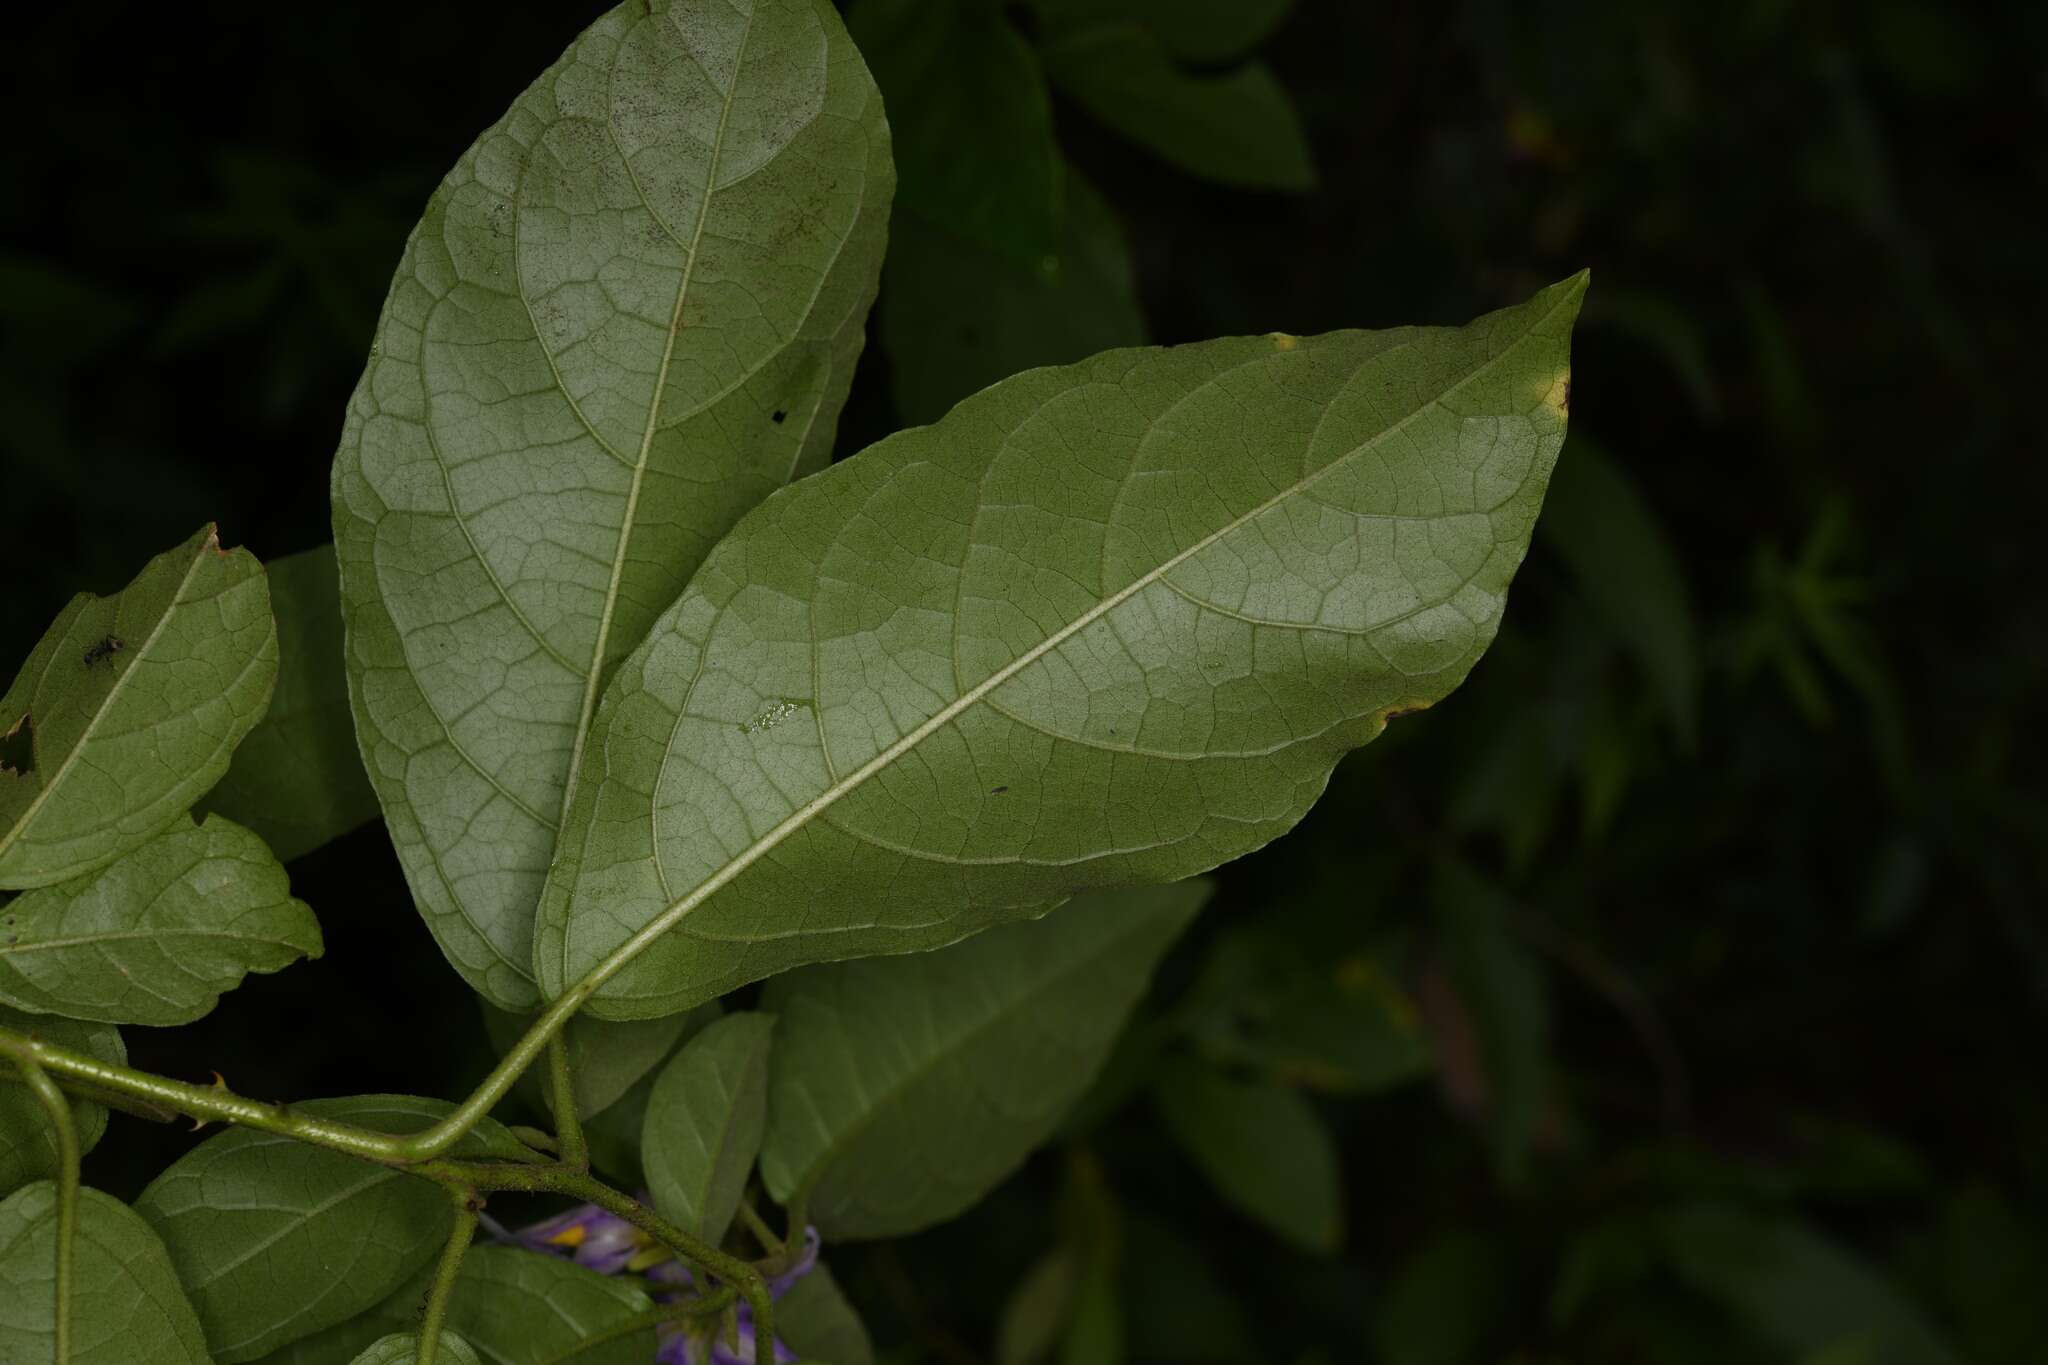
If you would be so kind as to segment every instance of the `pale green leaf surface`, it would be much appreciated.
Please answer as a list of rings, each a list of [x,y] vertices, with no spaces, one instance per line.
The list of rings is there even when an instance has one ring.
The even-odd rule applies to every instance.
[[[1493,636],[1563,435],[1569,328],[1584,288],[1583,275],[1466,327],[1243,338],[1103,355],[1077,366],[1032,371],[980,392],[935,425],[902,432],[773,497],[730,534],[609,687],[539,919],[536,962],[550,996],[616,957],[591,1006],[606,1017],[654,1017],[809,961],[931,949],[1001,921],[1032,916],[1089,886],[1178,880],[1239,856],[1291,829],[1320,794],[1338,757],[1378,735],[1390,714],[1437,702],[1462,680]]]
[[[422,1337],[414,1332],[388,1335],[374,1343],[355,1358],[353,1365],[416,1365]],[[437,1359],[449,1365],[481,1365],[475,1352],[461,1337],[445,1331],[440,1334],[440,1344]]]
[[[780,1020],[770,1063],[769,1125],[760,1160],[764,1182],[780,1203],[807,1192],[809,1216],[827,1240],[905,1235],[957,1215],[1007,1177],[1050,1133],[1097,1072],[1160,958],[1209,894],[1205,882],[1096,892],[1054,912],[1041,923],[1004,926],[937,952],[816,966],[772,981],[763,1002]]]
[[[222,776],[236,743],[259,719],[269,699],[277,664],[277,644],[261,565],[245,550],[223,551],[211,525],[180,547],[155,557],[123,591],[105,598],[82,594],[72,600],[39,642],[0,704],[0,737],[30,736],[28,768],[0,767],[0,887],[39,887],[80,876],[114,860],[175,820]]]
[[[56,1145],[40,1101],[17,1079],[14,1067],[0,1059],[0,1196],[30,1182],[55,1177],[59,1168]],[[0,1027],[118,1065],[126,1065],[126,1050],[119,1031],[110,1025],[80,1022],[37,1014],[23,1014],[0,1004]],[[72,1122],[82,1152],[89,1152],[104,1134],[108,1118],[107,1110],[97,1103],[73,1096],[71,1100]],[[0,908],[0,940],[4,942],[6,915]]]
[[[279,658],[276,684],[267,713],[237,747],[225,776],[201,803],[201,810],[218,812],[256,832],[286,862],[375,819],[379,808],[358,751],[348,702],[337,569],[331,544],[265,563],[271,606],[276,620]]]
[[[1036,56],[993,3],[931,3],[927,0],[859,0],[848,9],[847,24],[885,98],[899,178],[897,213],[912,212],[1015,265],[1033,268],[1053,248],[1060,212],[1058,163],[1049,93]]]
[[[1316,183],[1312,154],[1288,93],[1263,63],[1248,63],[1222,74],[1193,74],[1178,67],[1153,31],[1135,24],[1113,24],[1081,31],[1048,43],[1042,51],[1046,69],[1056,86],[1104,124],[1184,171],[1228,185],[1259,189],[1306,191]]]
[[[775,1021],[773,1015],[743,1012],[726,1015],[696,1034],[666,1065],[655,1082],[643,1123],[641,1160],[655,1207],[665,1216],[714,1246],[721,1241],[734,1215],[761,1144],[766,1117],[769,1058]]]
[[[1162,1069],[1153,1096],[1168,1130],[1227,1202],[1307,1251],[1326,1253],[1335,1250],[1343,1234],[1342,1188],[1335,1143],[1311,1105],[1298,1091],[1271,1083],[1241,1081],[1184,1058]]]
[[[1078,172],[1063,166],[1065,207],[1055,248],[1045,260],[1026,267],[916,214],[899,210],[893,223],[879,311],[879,339],[889,358],[892,389],[899,415],[909,424],[933,422],[967,395],[1027,368],[1076,362],[1105,349],[1142,344],[1148,337],[1136,296],[1128,245],[1111,209]]]
[[[532,916],[604,673],[637,643],[713,543],[765,493],[827,459],[878,276],[892,176],[881,100],[827,0],[761,0],[680,5],[632,0],[603,16],[469,150],[433,196],[402,260],[344,428],[332,485],[351,695],[362,752],[416,899],[445,953],[471,984],[504,1009],[531,1009]]]
[[[562,1032],[567,1050],[578,1114],[587,1120],[605,1112],[668,1057],[680,1038],[704,1021],[688,1013],[641,1021],[609,1021],[582,1014],[572,1018]],[[485,1002],[482,1006],[487,1034],[500,1055],[511,1049],[530,1027],[532,1017],[507,1013]],[[551,1110],[553,1089],[547,1065],[532,1067],[518,1083],[529,1099],[544,1110]]]
[[[343,1322],[378,1304],[435,1257],[452,1224],[453,1206],[443,1190],[422,1178],[284,1137],[238,1129],[214,1137],[174,1163],[153,1181],[136,1202],[136,1208],[163,1239],[218,1359],[232,1365]],[[307,1102],[299,1109],[395,1134],[417,1131],[446,1115],[451,1105],[403,1096],[363,1096]],[[504,1152],[517,1142],[488,1119],[456,1148],[469,1156]]]
[[[0,914],[0,1002],[27,1010],[105,1022],[166,1026],[190,1022],[208,1013],[248,972],[271,972],[323,951],[319,925],[307,905],[291,897],[288,876],[268,847],[249,831],[215,814],[201,825],[182,820],[97,873],[22,894]]]
[[[776,1336],[806,1361],[828,1362],[832,1365],[875,1365],[875,1351],[865,1326],[826,1265],[819,1264],[801,1278],[776,1302]]]
[[[80,1190],[73,1255],[70,1365],[210,1365],[206,1345],[192,1305],[186,1300],[158,1238],[132,1209],[102,1192],[88,1188]],[[0,1204],[0,1361],[21,1365],[54,1360],[57,1186],[44,1180],[21,1189]]]

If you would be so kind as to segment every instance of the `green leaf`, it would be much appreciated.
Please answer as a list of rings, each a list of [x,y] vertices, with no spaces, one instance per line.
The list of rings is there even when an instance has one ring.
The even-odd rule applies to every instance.
[[[0,1001],[18,1008],[104,1022],[166,1026],[190,1022],[207,1014],[249,972],[271,972],[323,951],[319,925],[307,905],[289,896],[289,878],[270,850],[255,835],[217,815],[198,825],[184,820],[97,873],[23,894],[0,917]]]
[[[993,3],[931,3],[927,0],[859,0],[847,10],[847,27],[869,64],[886,103],[900,182],[896,205],[1016,264],[1033,268],[1053,249],[1059,216],[1058,156],[1053,134],[1050,96],[1036,56]]]
[[[1489,1341],[1501,1326],[1505,1307],[1514,1301],[1513,1265],[1503,1245],[1478,1232],[1453,1231],[1436,1236],[1406,1260],[1392,1278],[1374,1314],[1373,1340],[1382,1365],[1471,1365],[1497,1358],[1486,1353]]]
[[[1336,1250],[1343,1234],[1343,1196],[1336,1147],[1320,1117],[1301,1093],[1277,1084],[1237,1080],[1185,1058],[1163,1065],[1153,1095],[1169,1132],[1227,1202],[1305,1250],[1322,1254]]]
[[[1495,887],[1463,866],[1452,864],[1440,868],[1432,887],[1432,903],[1440,926],[1445,969],[1477,1032],[1487,1118],[1496,1162],[1503,1179],[1513,1184],[1525,1174],[1550,1094],[1551,1066],[1547,994],[1540,970],[1510,931],[1508,917],[1512,907]]]
[[[579,1115],[588,1120],[606,1111],[669,1056],[680,1039],[704,1021],[689,1013],[644,1021],[608,1021],[585,1015],[575,1016],[563,1030]],[[485,1002],[483,1008],[485,1028],[494,1046],[502,1056],[523,1036],[533,1019],[499,1010]],[[546,1065],[536,1065],[521,1078],[521,1087],[542,1110],[551,1110],[553,1089]]]
[[[1008,1175],[1049,1135],[1098,1070],[1161,956],[1207,898],[1206,883],[1100,892],[1077,900],[1038,924],[1005,926],[941,951],[810,968],[772,981],[763,1004],[781,1019],[770,1062],[768,1127],[760,1164],[768,1191],[782,1204],[807,1193],[810,1219],[828,1240],[904,1235],[945,1220],[968,1208]]]
[[[1661,524],[1635,484],[1601,447],[1577,435],[1554,480],[1539,533],[1540,542],[1564,561],[1583,594],[1622,645],[1633,652],[1659,695],[1681,741],[1690,746],[1697,733],[1701,670],[1695,618],[1681,565]]]
[[[49,628],[0,703],[0,731],[10,754],[27,758],[0,765],[0,888],[41,887],[84,875],[111,862],[171,823],[222,776],[235,745],[262,715],[277,666],[277,644],[261,565],[245,550],[223,551],[211,525],[183,545],[152,560],[126,589],[110,597],[76,596]]]
[[[0,1196],[32,1181],[54,1178],[59,1169],[58,1154],[45,1112],[33,1093],[17,1080],[13,1065],[0,1059]],[[113,1026],[21,1013],[0,1004],[0,1027],[117,1065],[125,1065],[128,1057],[119,1031]],[[73,1096],[71,1100],[72,1122],[82,1153],[91,1151],[104,1133],[109,1115],[102,1105]],[[0,926],[6,921],[5,908],[0,908]]]
[[[1312,155],[1291,100],[1266,65],[1254,61],[1219,75],[1195,75],[1178,68],[1154,32],[1134,24],[1112,24],[1083,30],[1050,42],[1041,50],[1046,69],[1056,86],[1104,124],[1188,173],[1229,185],[1255,189],[1302,191],[1313,188],[1316,178]]]
[[[401,263],[336,455],[333,496],[352,704],[366,762],[416,899],[448,958],[500,1008],[531,1010],[532,916],[605,673],[636,644],[726,528],[775,486],[826,461],[879,272],[892,174],[881,101],[827,0],[763,0],[672,8],[665,0],[631,0],[606,14],[482,136],[435,193]]]
[[[226,774],[200,805],[202,810],[218,812],[256,832],[286,862],[375,819],[379,808],[358,750],[348,703],[337,570],[332,545],[322,547],[272,560],[265,565],[277,631],[279,663],[276,686],[267,713],[235,751]]]
[[[998,1321],[995,1355],[996,1365],[1037,1365],[1050,1357],[1066,1331],[1073,1315],[1077,1278],[1082,1258],[1073,1248],[1063,1246],[1045,1254],[1029,1268],[1007,1298]]]
[[[507,1248],[477,1247],[466,1255],[448,1313],[448,1326],[471,1342],[485,1365],[540,1365],[560,1359],[583,1341],[616,1329],[653,1306],[647,1296],[628,1282],[604,1276],[552,1256]],[[656,1334],[651,1326],[615,1337],[574,1355],[574,1365],[646,1365],[656,1354]]]
[[[223,1363],[247,1361],[369,1310],[436,1257],[452,1226],[453,1208],[445,1192],[423,1178],[291,1139],[249,1130],[234,1130],[212,1138],[174,1163],[143,1191],[136,1208],[163,1239],[180,1279],[192,1297],[213,1353]],[[442,1102],[399,1096],[365,1096],[307,1102],[302,1111],[394,1133],[416,1132],[444,1116],[452,1107]],[[456,1149],[468,1155],[503,1154],[517,1142],[488,1120]]]
[[[72,1274],[70,1365],[210,1365],[198,1318],[179,1286],[162,1244],[133,1210],[104,1193],[88,1188],[79,1191]],[[0,1361],[26,1364],[54,1359],[57,1186],[44,1180],[20,1189],[0,1204]]]
[[[381,1338],[356,1357],[353,1365],[415,1365],[422,1339],[417,1333],[400,1333]],[[444,1331],[440,1336],[438,1360],[450,1365],[481,1365],[475,1351],[458,1336]]]
[[[605,1277],[557,1257],[504,1247],[476,1246],[466,1253],[449,1306],[446,1329],[463,1337],[483,1365],[539,1365],[560,1360],[582,1341],[613,1331],[653,1307],[646,1295],[625,1280]],[[369,1311],[266,1355],[259,1365],[350,1365],[363,1350],[392,1333],[416,1333],[420,1310],[434,1270],[431,1263]],[[657,1347],[653,1328],[627,1332],[573,1354],[574,1365],[649,1365]]]
[[[1062,167],[1066,202],[1055,250],[1043,260],[1022,266],[914,213],[899,212],[892,228],[879,315],[879,338],[889,357],[893,397],[905,423],[931,423],[967,395],[1028,368],[1075,362],[1099,351],[1144,343],[1148,335],[1137,300],[1128,245],[1111,209],[1072,167]]]
[[[1034,0],[1033,6],[1047,32],[1058,33],[1117,20],[1127,20],[1145,24],[1178,60],[1199,65],[1223,63],[1264,41],[1291,12],[1295,0]]]
[[[1754,1214],[1728,1206],[1696,1205],[1670,1213],[1662,1223],[1666,1255],[1685,1282],[1725,1306],[1761,1341],[1788,1355],[1811,1355],[1863,1347],[1868,1365],[1956,1365],[1958,1357],[1904,1291],[1848,1250],[1794,1219]]]
[[[819,1264],[798,1280],[777,1303],[775,1319],[776,1336],[803,1358],[838,1365],[874,1365],[875,1355],[867,1330],[826,1265]]]
[[[728,537],[608,688],[539,920],[536,963],[552,997],[615,954],[637,959],[600,985],[591,1008],[608,1017],[657,1017],[808,961],[931,949],[1003,920],[1032,916],[1090,886],[1179,880],[1264,845],[1302,818],[1341,755],[1378,735],[1389,716],[1438,701],[1460,682],[1493,636],[1563,434],[1569,329],[1586,282],[1582,275],[1468,327],[1245,338],[1107,355],[1014,377],[771,498]]]
[[[765,1013],[730,1013],[699,1032],[668,1063],[655,1082],[643,1124],[642,1161],[655,1206],[666,1217],[715,1246],[722,1239],[733,1218],[762,1141],[766,1118],[770,1043],[776,1019]]]

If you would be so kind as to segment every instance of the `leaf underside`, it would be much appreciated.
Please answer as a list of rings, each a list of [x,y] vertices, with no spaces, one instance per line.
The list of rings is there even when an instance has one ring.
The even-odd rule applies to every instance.
[[[47,630],[0,704],[0,732],[11,755],[26,752],[26,768],[0,764],[0,889],[46,886],[91,872],[145,841],[191,807],[226,770],[235,745],[261,717],[271,694],[277,663],[276,638],[262,566],[245,550],[224,551],[210,525],[184,544],[153,559],[124,590],[106,598],[80,594]]]
[[[550,997],[606,964],[592,1009],[608,1017],[658,1017],[806,962],[928,950],[1003,921],[1039,914],[1089,886],[1177,880],[1242,855],[1288,830],[1319,796],[1338,757],[1378,735],[1391,716],[1435,703],[1460,683],[1493,636],[1564,434],[1570,328],[1586,283],[1583,274],[1465,327],[1230,339],[1174,348],[1109,352],[1076,366],[1027,372],[974,395],[933,426],[903,432],[770,498],[727,537],[608,685],[537,923],[536,967]]]
[[[502,1009],[532,1009],[532,916],[603,674],[634,645],[728,526],[771,489],[826,460],[878,277],[892,177],[880,98],[827,0],[748,0],[719,6],[632,1],[603,16],[474,144],[436,192],[405,251],[347,418],[334,469],[333,503],[351,694],[360,746],[416,899],[445,953],[472,985]]]
[[[290,896],[288,875],[259,837],[219,816],[209,816],[202,826],[184,820],[94,874],[26,893],[7,906],[0,941],[0,1002],[22,1009],[104,1022],[168,1026],[200,1019],[249,972],[269,972],[322,952],[321,930],[309,907]]]
[[[181,1290],[161,1242],[132,1209],[98,1190],[80,1190],[72,1268],[70,1365],[208,1365],[209,1358],[199,1322]],[[54,1360],[55,1255],[57,1187],[48,1181],[26,1186],[0,1204],[0,1361],[25,1363]]]
[[[60,1168],[56,1143],[43,1108],[32,1092],[14,1078],[14,1067],[0,1061],[0,1197],[32,1181],[54,1177]],[[0,1027],[117,1065],[126,1065],[128,1054],[116,1027],[24,1013],[0,1005]],[[72,1096],[72,1121],[82,1154],[92,1150],[106,1130],[108,1111],[100,1104]],[[5,941],[7,911],[0,910],[0,943]]]

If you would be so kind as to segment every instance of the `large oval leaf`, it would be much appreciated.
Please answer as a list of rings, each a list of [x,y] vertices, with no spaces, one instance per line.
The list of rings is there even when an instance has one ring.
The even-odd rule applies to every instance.
[[[201,1018],[249,972],[270,972],[323,950],[319,926],[308,906],[290,895],[289,878],[267,846],[252,833],[216,815],[199,825],[184,820],[95,874],[25,893],[5,908],[0,936],[0,1001],[18,1008],[104,1022],[170,1026]]]
[[[0,733],[14,762],[0,762],[0,889],[44,886],[92,872],[144,841],[192,806],[224,773],[235,745],[264,712],[275,677],[278,650],[262,566],[245,550],[224,551],[210,525],[183,545],[153,559],[127,588],[111,597],[76,596],[47,631],[0,703]]]
[[[333,497],[352,698],[362,750],[416,898],[447,955],[475,987],[504,1009],[532,1008],[532,915],[605,670],[634,646],[724,530],[771,489],[826,459],[879,271],[892,176],[880,98],[827,0],[750,0],[712,5],[630,0],[602,18],[481,137],[436,192],[404,255],[348,417],[334,471]]]
[[[1090,885],[1175,880],[1253,850],[1293,826],[1321,792],[1338,757],[1378,735],[1391,715],[1435,703],[1459,684],[1493,636],[1565,430],[1569,331],[1585,286],[1583,275],[1465,327],[1225,340],[1177,348],[1110,352],[1077,366],[1025,373],[971,397],[936,425],[904,432],[772,498],[734,530],[610,685],[539,919],[536,964],[551,995],[613,958],[639,956],[601,985],[592,1008],[612,1017],[660,1015],[807,961],[929,949],[1000,921],[1037,913]]]
[[[180,1279],[193,1299],[214,1355],[223,1362],[247,1361],[372,1309],[435,1257],[453,1223],[453,1205],[441,1189],[420,1177],[280,1136],[236,1129],[213,1138],[171,1165],[138,1198],[136,1208],[163,1239]],[[416,1131],[446,1115],[450,1105],[402,1096],[364,1096],[308,1102],[304,1111],[392,1133]],[[500,1151],[516,1141],[488,1120],[458,1151]]]
[[[108,1195],[88,1188],[79,1191],[69,1314],[72,1330],[70,1365],[210,1365],[205,1343],[193,1308],[182,1292],[160,1241],[136,1213]],[[0,1361],[24,1363],[54,1360],[55,1258],[57,1186],[45,1180],[25,1187],[0,1204]]]
[[[32,1181],[54,1177],[59,1169],[58,1152],[45,1111],[33,1092],[17,1079],[14,1066],[0,1059],[0,1196]],[[107,1025],[77,1022],[45,1015],[24,1014],[0,1005],[0,1027],[89,1055],[117,1065],[126,1065],[126,1049],[118,1029]],[[73,1096],[71,1100],[72,1119],[81,1152],[89,1152],[104,1134],[109,1114],[102,1105]],[[4,942],[6,913],[0,911],[0,942]]]
[[[779,978],[768,987],[764,1004],[781,1018],[770,1060],[770,1110],[760,1166],[769,1191],[782,1203],[807,1194],[810,1219],[828,1239],[895,1236],[920,1230],[963,1211],[1001,1181],[1046,1137],[1093,1079],[1162,954],[1208,896],[1206,884],[1096,892],[1056,912],[1042,924],[1007,926],[938,952],[815,967]]]
[[[227,772],[200,805],[203,810],[216,811],[258,833],[282,860],[291,860],[375,818],[379,809],[356,745],[347,692],[337,566],[332,545],[324,545],[265,563],[278,640],[278,677],[268,710],[236,749]]]

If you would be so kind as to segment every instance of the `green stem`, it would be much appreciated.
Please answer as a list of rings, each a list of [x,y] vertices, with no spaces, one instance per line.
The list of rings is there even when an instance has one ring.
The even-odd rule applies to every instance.
[[[765,1277],[754,1264],[725,1252],[666,1219],[662,1215],[586,1173],[561,1166],[536,1166],[439,1160],[411,1167],[414,1173],[454,1187],[486,1191],[548,1192],[596,1205],[636,1226],[683,1258],[732,1286],[749,1306],[764,1340],[771,1339],[773,1307]]]
[[[580,1169],[589,1169],[588,1147],[578,1112],[566,1042],[563,1034],[557,1033],[548,1040],[547,1048],[553,1111],[559,1155],[564,1164]]]
[[[68,1365],[71,1355],[71,1308],[75,1234],[80,1183],[80,1154],[69,1101],[45,1070],[31,1058],[15,1057],[25,1081],[45,1110],[58,1149],[56,1255],[54,1321],[55,1365]]]
[[[425,1302],[416,1365],[435,1365],[447,1311],[461,1265],[477,1226],[481,1201],[473,1190],[451,1186],[450,1192],[456,1203],[456,1218],[443,1252]]]

